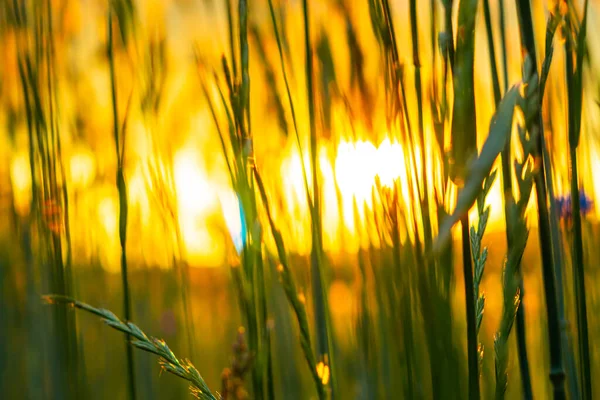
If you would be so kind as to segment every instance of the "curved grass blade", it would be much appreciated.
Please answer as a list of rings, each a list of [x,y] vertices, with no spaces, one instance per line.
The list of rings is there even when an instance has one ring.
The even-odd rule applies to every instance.
[[[490,126],[489,134],[484,144],[480,155],[470,164],[465,184],[458,194],[457,203],[454,212],[447,218],[443,222],[440,227],[438,236],[434,243],[434,251],[438,252],[442,247],[450,238],[452,229],[470,209],[475,202],[481,191],[484,180],[489,176],[491,170],[498,156],[503,149],[510,135],[512,127],[513,115],[518,96],[518,86],[515,85],[506,93],[498,107],[497,111],[493,117]]]
[[[108,310],[94,307],[67,296],[57,295],[46,295],[42,297],[45,302],[49,304],[65,304],[85,311],[99,317],[108,325],[114,329],[122,332],[133,338],[131,344],[140,349],[149,352],[158,356],[160,365],[163,370],[173,374],[189,382],[190,384],[190,390],[199,400],[215,400],[219,399],[210,390],[198,371],[190,361],[186,359],[178,359],[163,340],[148,336],[139,328],[131,322],[122,322],[115,314]]]

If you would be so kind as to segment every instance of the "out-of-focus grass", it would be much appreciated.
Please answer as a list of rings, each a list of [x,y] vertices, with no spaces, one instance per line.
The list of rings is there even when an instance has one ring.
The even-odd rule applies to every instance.
[[[528,382],[536,399],[563,394],[561,369],[566,369],[570,391],[591,399],[598,353],[584,350],[598,333],[594,244],[598,228],[594,219],[586,219],[578,184],[598,190],[586,175],[597,162],[597,121],[587,115],[593,101],[583,79],[597,85],[591,45],[587,58],[583,50],[588,11],[570,3],[550,8],[543,65],[536,65],[535,34],[546,20],[543,7],[522,0],[515,4],[469,1],[308,1],[295,4],[274,1],[180,2],[112,0],[117,48],[111,47],[113,30],[106,31],[107,4],[69,7],[65,1],[30,2],[2,2],[0,39],[6,46],[7,64],[0,68],[0,119],[6,131],[8,169],[3,204],[2,248],[0,260],[0,311],[9,323],[0,325],[0,394],[13,398],[26,391],[30,398],[126,398],[126,376],[140,399],[185,397],[186,385],[171,376],[161,376],[147,353],[127,360],[119,338],[85,317],[72,327],[73,312],[40,305],[40,293],[74,294],[79,300],[115,311],[164,339],[177,355],[189,355],[210,388],[227,388],[227,397],[280,398],[491,398],[529,397]],[[398,150],[361,190],[355,190],[383,153],[342,165],[343,140],[358,148],[362,140]],[[93,183],[78,189],[69,157],[73,142],[95,150]],[[194,249],[221,255],[222,269],[188,268]],[[250,357],[231,359],[231,345],[243,324]],[[569,192],[575,204],[566,214],[559,216],[554,197]],[[570,39],[550,64],[553,35],[564,32]],[[488,186],[502,152],[503,191]],[[201,167],[177,162],[179,148],[191,149]],[[23,174],[12,152],[24,148],[29,169]],[[454,241],[453,224],[463,220],[463,251]],[[49,209],[57,199],[61,212],[58,226]],[[298,154],[297,172],[280,166]],[[469,213],[475,203],[480,219],[476,230]],[[147,49],[159,51],[159,59],[145,60]],[[456,32],[452,28],[452,7],[458,8]],[[527,240],[527,232],[538,230],[541,240]],[[516,317],[518,344],[509,334]],[[121,265],[124,279],[115,276],[114,263]],[[505,217],[492,222],[493,212],[501,215],[504,201]],[[170,369],[186,368],[174,357]],[[194,15],[195,33],[184,14]],[[149,164],[150,179],[140,178]],[[561,164],[568,153],[571,168]],[[529,365],[531,378],[520,372]],[[559,108],[565,95],[568,109]],[[356,176],[344,177],[344,167]],[[555,66],[567,62],[566,72]],[[566,318],[570,329],[558,325]],[[552,124],[542,122],[542,111]]]

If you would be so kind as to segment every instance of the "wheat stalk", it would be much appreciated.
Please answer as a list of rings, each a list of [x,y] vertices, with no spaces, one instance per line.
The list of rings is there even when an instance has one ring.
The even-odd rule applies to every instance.
[[[479,217],[476,229],[474,225],[470,227],[470,235],[471,253],[473,258],[474,268],[474,275],[473,279],[474,285],[474,293],[476,325],[476,332],[478,335],[483,318],[485,302],[485,294],[479,291],[487,259],[488,252],[487,247],[481,248],[483,238],[488,222],[490,211],[490,207],[485,205],[485,201],[495,179],[498,171],[494,170],[485,180],[483,184],[483,188],[477,200],[477,208]],[[483,346],[480,342],[478,345],[478,352],[480,367],[483,360]]]
[[[57,295],[44,295],[43,300],[49,304],[65,304],[85,311],[101,318],[107,325],[132,337],[131,344],[139,349],[149,352],[158,356],[160,367],[165,371],[173,374],[189,382],[190,384],[190,392],[196,397],[201,400],[218,400],[219,398],[211,392],[207,385],[198,371],[192,363],[186,359],[179,359],[170,349],[164,340],[146,335],[141,329],[131,322],[122,322],[115,314],[108,310],[94,307],[67,296]]]
[[[524,78],[527,83],[524,96],[519,95],[518,102],[525,117],[524,126],[519,126],[519,138],[523,153],[522,161],[515,161],[516,175],[520,197],[517,202],[509,192],[506,197],[507,226],[511,240],[502,275],[504,301],[500,327],[494,338],[495,359],[496,389],[495,393],[496,399],[503,399],[508,385],[508,339],[520,305],[522,296],[519,273],[521,260],[525,250],[529,233],[525,213],[532,191],[534,173],[532,159],[534,148],[534,138],[528,133],[538,106],[538,83],[537,76],[533,72],[531,62],[526,62]]]

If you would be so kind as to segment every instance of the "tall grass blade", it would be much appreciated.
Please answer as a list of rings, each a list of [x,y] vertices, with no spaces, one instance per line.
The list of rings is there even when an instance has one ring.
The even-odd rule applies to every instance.
[[[525,325],[525,311],[523,301],[523,286],[520,266],[517,266],[517,272],[521,297],[520,305],[517,309],[517,314],[516,318],[517,326],[517,343],[519,358],[519,362],[524,399],[533,399],[526,344]],[[508,217],[511,212],[509,208],[510,200],[506,198],[512,195],[512,187],[510,153],[510,141],[507,141],[501,155],[503,183],[503,192],[505,199],[505,207],[504,211],[506,224],[507,247],[510,249],[512,245],[512,232],[511,221]],[[500,100],[501,92],[495,52],[493,31],[489,0],[484,0],[484,13],[488,43],[488,49],[490,56],[490,61],[495,105],[497,107]],[[506,63],[506,51],[504,41],[504,26],[502,26],[501,41],[504,53],[504,63],[505,74],[504,79],[507,80]],[[503,5],[500,3],[501,13],[503,19]]]
[[[38,290],[36,286],[48,287],[60,294],[68,295],[71,291],[71,246],[68,213],[68,198],[64,172],[61,145],[62,135],[58,126],[59,114],[57,95],[58,90],[55,55],[55,36],[51,3],[44,2],[12,4],[17,29],[30,30],[33,36],[30,41],[18,41],[16,47],[16,60],[25,106],[29,144],[29,162],[32,196],[27,225],[23,234],[26,264],[32,274],[29,290]],[[76,396],[79,386],[72,383],[72,376],[79,377],[77,370],[78,366],[77,343],[75,332],[76,320],[67,314],[65,307],[59,307],[52,314],[52,322],[44,321],[41,328],[50,334],[38,340],[53,342],[53,347],[44,355],[51,360],[49,375],[51,382],[42,392],[49,395],[46,390],[51,389],[54,396]],[[37,308],[30,303],[31,317],[37,315]],[[35,260],[40,260],[43,267],[39,270],[34,269]],[[32,328],[32,338],[37,334],[37,328]],[[7,2],[5,12],[10,7]],[[66,261],[63,257],[66,249]]]
[[[109,310],[96,308],[85,303],[78,301],[67,296],[55,295],[47,295],[42,297],[47,304],[62,304],[83,310],[100,318],[109,326],[114,329],[122,332],[132,338],[131,345],[158,356],[161,369],[185,380],[190,383],[190,392],[197,398],[201,400],[216,400],[218,399],[210,390],[198,371],[190,361],[186,359],[178,359],[163,340],[148,336],[130,321],[123,322]]]
[[[525,212],[532,192],[533,178],[532,155],[533,147],[531,139],[526,137],[527,126],[519,127],[519,134],[523,155],[521,161],[515,161],[515,173],[518,185],[519,200],[515,201],[513,192],[505,193],[505,203],[506,220],[509,242],[506,261],[503,270],[503,305],[501,323],[494,340],[495,354],[495,368],[496,384],[495,395],[496,399],[503,399],[508,385],[509,337],[519,309],[522,304],[522,279],[520,275],[521,263],[529,234]],[[524,73],[524,80],[528,83],[524,88],[524,97],[519,96],[519,103],[527,121],[531,121],[530,114],[537,109],[537,77],[529,70]],[[530,396],[527,386],[523,386],[524,396]],[[523,356],[519,352],[519,357]]]
[[[451,148],[450,177],[460,188],[465,180],[467,165],[477,152],[476,123],[476,114],[474,88],[475,24],[478,4],[477,0],[460,0],[459,4],[456,49],[453,68],[454,98],[451,134]],[[467,320],[467,352],[469,380],[469,399],[479,399],[480,395],[479,381],[475,311],[475,306],[473,296],[473,277],[472,258],[470,250],[469,225],[468,213],[464,213],[460,218],[462,229],[463,270],[464,277]],[[480,191],[483,176],[476,190]]]
[[[297,291],[295,280],[291,271],[285,246],[282,235],[276,226],[270,211],[269,203],[263,183],[258,170],[254,167],[254,175],[257,184],[258,190],[264,206],[270,228],[275,242],[280,263],[277,269],[285,292],[289,302],[294,311],[299,326],[301,338],[300,339],[302,349],[312,375],[317,391],[319,399],[327,399],[326,384],[318,373],[317,362],[312,349],[310,330],[307,317],[304,297]]]
[[[577,314],[577,319],[581,386],[582,390],[582,397],[587,400],[593,398],[592,391],[590,351],[588,333],[587,305],[585,283],[585,262],[584,258],[580,192],[579,185],[578,158],[577,150],[579,145],[581,130],[582,100],[583,94],[582,80],[584,67],[583,60],[586,49],[586,40],[588,5],[587,0],[584,3],[584,13],[580,28],[576,35],[576,49],[572,49],[571,38],[575,27],[567,21],[567,38],[565,42],[568,103],[568,121],[571,179],[571,193],[573,237],[572,265],[574,276],[574,290]],[[575,60],[572,58],[575,51]]]
[[[115,144],[115,150],[117,162],[116,184],[119,198],[119,241],[121,248],[121,271],[123,291],[123,307],[126,320],[131,320],[131,303],[129,285],[127,256],[126,252],[127,238],[127,221],[128,213],[127,190],[124,172],[125,138],[125,133],[120,126],[120,119],[118,111],[118,101],[115,62],[115,54],[113,34],[113,12],[111,8],[108,13],[108,46],[107,53],[109,62],[112,99],[113,127],[113,133]],[[128,394],[130,399],[136,399],[136,390],[133,352],[130,346],[126,346],[128,379]],[[124,36],[126,28],[119,26],[120,31]],[[129,340],[129,336],[126,332],[126,339]],[[123,124],[127,122],[125,117]]]
[[[281,70],[285,85],[287,97],[289,104],[296,141],[298,147],[301,160],[304,160],[303,151],[301,144],[295,108],[292,96],[287,72],[286,71],[284,59],[284,48],[282,42],[282,35],[278,26],[273,4],[273,0],[268,0],[268,2],[271,19],[274,35],[276,40]],[[307,203],[311,212],[313,207],[305,164],[304,162],[301,162],[303,182],[307,199]]]
[[[441,224],[434,247],[437,251],[450,239],[451,231],[454,225],[464,217],[475,202],[480,193],[484,181],[490,173],[496,159],[503,149],[510,135],[514,111],[518,96],[518,86],[513,86],[505,95],[500,103],[496,112],[492,118],[488,136],[478,157],[471,162],[468,168],[465,182],[463,187],[459,191],[455,208],[451,215]]]
[[[567,365],[567,382],[569,385],[570,394],[571,398],[580,398],[580,390],[577,375],[577,370],[576,366],[568,329],[568,323],[565,313],[565,305],[564,296],[559,295],[557,300],[559,316],[561,328],[561,336],[565,361]],[[546,25],[545,50],[545,54],[541,69],[540,80],[540,92],[539,99],[541,104],[544,98],[546,85],[554,52],[553,40],[557,29],[561,24],[563,17],[559,3],[551,12]],[[555,265],[555,269],[557,288],[557,293],[564,293],[563,284],[564,261],[563,258],[562,246],[554,246],[553,250]],[[559,224],[558,209],[557,201],[551,201],[549,207],[551,231],[553,243],[562,243]],[[544,145],[542,150],[545,165],[547,169],[546,180],[549,199],[556,199],[553,186],[553,168],[547,146]],[[550,130],[552,130],[551,121],[548,121]],[[547,100],[549,104],[552,99],[550,96]]]
[[[454,93],[454,100],[451,136],[451,147],[452,161],[450,165],[450,176],[460,187],[464,181],[469,162],[477,153],[474,83],[475,37],[475,23],[478,5],[477,0],[461,0],[459,4],[456,46],[453,69]]]
[[[550,228],[550,222],[547,207],[547,200],[546,169],[544,165],[543,150],[545,146],[540,106],[538,104],[529,116],[528,125],[529,131],[534,133],[534,142],[536,150],[533,154],[541,160],[538,173],[534,175],[537,201],[540,246],[541,248],[543,277],[546,300],[550,349],[550,377],[553,384],[554,399],[564,399],[566,395],[564,386],[565,374],[562,359],[562,346],[560,332],[560,320],[558,306],[558,297],[563,295],[557,289],[553,248],[561,243],[554,243]],[[524,63],[524,76],[528,70],[537,71],[537,60],[531,8],[528,0],[517,0],[517,9],[521,34],[520,38],[523,51],[527,56]],[[537,78],[535,84],[539,86]]]
[[[310,134],[310,163],[312,174],[312,201],[311,214],[312,236],[311,261],[311,273],[313,296],[315,307],[315,323],[317,334],[317,358],[330,370],[331,396],[335,398],[336,383],[331,342],[327,290],[324,278],[324,260],[322,234],[321,201],[321,191],[319,183],[318,144],[318,136],[316,126],[314,89],[313,52],[311,40],[309,0],[302,0],[304,31],[305,63],[306,87],[309,114]]]

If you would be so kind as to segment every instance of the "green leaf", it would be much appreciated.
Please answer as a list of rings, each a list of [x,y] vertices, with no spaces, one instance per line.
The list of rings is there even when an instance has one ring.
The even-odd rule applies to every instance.
[[[119,29],[121,36],[122,43],[125,47],[128,44],[130,36],[134,34],[135,26],[134,20],[135,12],[135,8],[133,0],[112,0],[112,7],[118,21]]]
[[[581,25],[577,37],[576,60],[576,70],[573,85],[574,85],[573,114],[574,112],[573,131],[570,139],[570,143],[572,147],[577,148],[580,140],[581,126],[582,103],[583,93],[583,60],[586,49],[586,35],[587,27],[588,1],[584,1],[584,13]]]
[[[472,206],[483,189],[483,183],[489,175],[496,159],[504,147],[506,142],[510,136],[515,106],[518,96],[518,87],[516,84],[507,92],[500,103],[497,111],[492,119],[488,137],[485,142],[479,157],[474,160],[469,167],[465,184],[458,194],[456,207],[453,213],[443,221],[440,227],[439,234],[434,244],[434,251],[438,252],[441,247],[450,239],[452,228]]]
[[[476,135],[476,114],[474,87],[475,23],[477,12],[477,0],[461,0],[459,5],[455,60],[453,72],[454,94],[454,101],[451,137],[451,154],[452,160],[449,173],[452,180],[458,184],[462,183],[466,175],[470,158],[477,154]]]
[[[332,103],[333,97],[337,91],[336,75],[333,57],[328,36],[324,32],[317,45],[317,56],[319,61],[320,69],[321,96],[324,130],[324,134],[326,137],[330,135],[331,129],[331,125]]]

